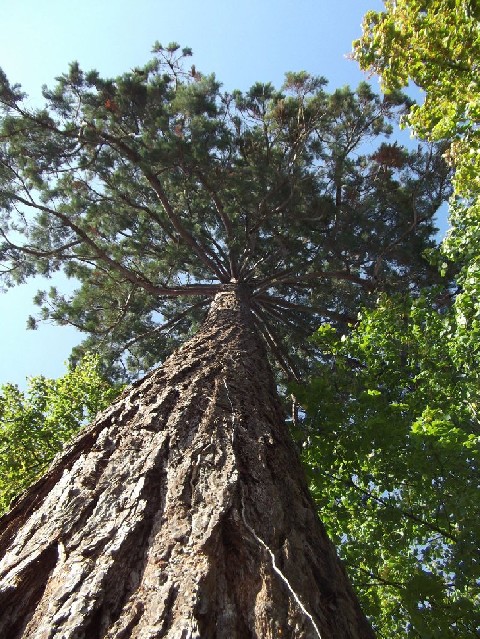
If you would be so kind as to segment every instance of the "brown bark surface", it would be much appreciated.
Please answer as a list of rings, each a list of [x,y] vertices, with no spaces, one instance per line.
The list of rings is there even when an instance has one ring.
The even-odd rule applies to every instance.
[[[334,550],[316,516],[294,445],[290,438],[264,349],[251,321],[246,294],[238,289],[217,294],[203,328],[154,372],[130,388],[62,453],[49,470],[0,521],[0,637],[7,639],[148,639],[158,638],[247,639],[251,638],[370,639],[374,636],[359,607]]]

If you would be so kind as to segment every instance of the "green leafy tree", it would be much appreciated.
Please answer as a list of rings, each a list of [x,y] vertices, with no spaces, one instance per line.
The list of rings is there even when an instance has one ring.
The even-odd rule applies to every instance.
[[[362,313],[360,321],[348,336],[340,337],[332,327],[325,324],[314,337],[324,351],[326,360],[308,386],[296,391],[308,413],[302,436],[307,437],[304,458],[310,469],[311,484],[324,522],[347,564],[366,611],[373,621],[379,637],[463,638],[476,636],[480,621],[480,601],[478,551],[480,540],[480,522],[478,477],[480,457],[479,370],[478,332],[472,332],[463,317],[463,301],[452,308],[444,290],[432,289],[414,300],[403,296],[381,296],[376,309]]]
[[[435,147],[410,152],[386,139],[409,100],[395,92],[382,100],[364,83],[355,92],[347,88],[327,94],[324,80],[305,73],[288,73],[281,91],[268,84],[256,84],[246,92],[224,92],[214,76],[205,76],[185,63],[191,52],[175,44],[155,47],[156,58],[148,64],[116,79],[102,79],[96,71],[85,73],[74,63],[53,89],[44,88],[45,108],[27,108],[20,90],[2,76],[0,98],[3,110],[0,159],[2,226],[1,258],[6,285],[23,281],[32,274],[51,275],[60,269],[80,283],[74,294],[65,297],[54,287],[37,295],[42,317],[73,325],[90,335],[73,357],[78,358],[85,349],[101,353],[111,374],[133,375],[154,365],[203,319],[207,302],[228,281],[247,282],[252,291],[258,327],[273,353],[291,377],[305,358],[290,348],[326,318],[345,324],[374,290],[417,287],[435,278],[435,271],[422,256],[423,249],[434,246],[432,217],[448,193],[448,171]]]
[[[0,513],[8,508],[13,498],[27,488],[48,468],[54,457],[73,436],[101,410],[107,407],[120,391],[104,381],[99,373],[98,358],[88,354],[77,366],[58,379],[50,379],[40,376],[29,378],[27,391],[23,392],[15,385],[7,384],[0,387]]]
[[[412,0],[385,1],[385,12],[368,12],[364,18],[362,38],[354,42],[355,57],[362,67],[379,74],[384,87],[389,90],[407,86],[411,80],[425,93],[424,104],[412,106],[406,120],[420,138],[435,140],[446,139],[452,141],[450,156],[457,166],[456,185],[458,194],[466,196],[478,192],[480,138],[477,125],[480,113],[480,93],[478,81],[478,66],[480,58],[480,10],[476,3],[469,0]]]
[[[478,274],[479,203],[478,70],[480,37],[478,8],[474,3],[461,0],[432,0],[428,2],[385,1],[385,11],[365,14],[363,38],[354,43],[354,56],[364,68],[379,74],[385,91],[397,91],[412,81],[426,94],[423,105],[412,104],[402,119],[422,139],[449,144],[445,156],[455,169],[451,205],[451,228],[437,262],[444,273],[455,263],[457,284],[448,290],[426,289],[416,298],[380,296],[376,309],[365,311],[351,334],[341,336],[332,327],[322,326],[315,339],[323,350],[326,361],[307,389],[295,389],[308,411],[301,438],[307,436],[305,458],[310,467],[313,488],[329,530],[353,573],[357,589],[381,636],[430,637],[469,637],[478,634],[479,574],[476,558],[480,535],[478,527],[478,467],[479,445],[478,396],[479,279]]]
[[[412,81],[424,92],[425,99],[422,105],[413,105],[405,119],[418,137],[428,140],[446,141],[451,145],[445,155],[455,169],[453,180],[454,194],[450,202],[450,217],[451,227],[443,245],[444,268],[448,261],[454,262],[458,271],[457,282],[462,291],[458,304],[472,336],[478,334],[478,313],[480,286],[478,259],[480,252],[480,135],[478,125],[480,114],[480,86],[478,80],[480,57],[480,9],[477,3],[470,0],[432,0],[428,2],[398,0],[385,3],[385,12],[368,12],[364,18],[363,37],[354,43],[354,55],[362,67],[379,74],[386,90],[397,90]]]

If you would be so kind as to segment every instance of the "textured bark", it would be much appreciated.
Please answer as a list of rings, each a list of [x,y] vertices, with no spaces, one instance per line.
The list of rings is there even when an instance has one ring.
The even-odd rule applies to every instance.
[[[287,429],[265,352],[251,321],[247,294],[238,288],[217,294],[203,328],[154,372],[130,388],[56,459],[48,473],[36,483],[0,522],[0,638],[69,639],[185,638],[220,639],[277,638],[365,639],[373,637],[334,550],[316,516],[297,455]]]

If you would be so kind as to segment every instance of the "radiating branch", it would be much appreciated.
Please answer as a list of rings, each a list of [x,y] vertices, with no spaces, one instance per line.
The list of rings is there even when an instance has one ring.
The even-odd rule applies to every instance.
[[[279,276],[273,275],[257,283],[255,289],[259,293],[267,290],[272,287],[277,287],[282,285],[286,285],[296,287],[305,287],[309,282],[316,283],[320,279],[335,279],[349,281],[368,289],[372,289],[372,279],[362,278],[347,271],[316,271],[295,276]]]
[[[254,304],[252,310],[257,319],[257,323],[260,330],[275,357],[276,357],[279,363],[286,373],[289,378],[299,382],[299,376],[295,366],[291,359],[281,344],[281,340],[277,338],[276,334],[264,316],[264,312],[258,304]]]
[[[2,229],[0,229],[0,234],[7,243],[9,247],[27,254],[40,258],[56,257],[66,259],[72,259],[76,257],[75,255],[64,255],[63,251],[82,244],[81,240],[76,240],[68,243],[55,249],[47,250],[39,250],[26,245],[17,245],[10,240]]]
[[[344,323],[355,323],[356,319],[350,315],[338,313],[324,308],[313,305],[305,305],[293,302],[291,302],[284,298],[271,295],[261,294],[256,294],[255,292],[254,296],[257,301],[264,305],[274,305],[283,309],[289,309],[295,312],[299,312],[309,314],[316,314]]]
[[[204,307],[211,302],[208,300],[203,300],[190,306],[180,313],[176,314],[173,318],[149,331],[136,336],[125,343],[122,348],[123,352],[138,342],[157,333],[161,333],[174,327],[192,311]]]
[[[100,137],[106,141],[109,145],[124,153],[142,172],[156,194],[170,222],[179,235],[193,251],[210,271],[218,277],[220,281],[229,281],[229,275],[215,254],[206,246],[202,243],[199,243],[185,227],[180,218],[174,210],[166,193],[157,175],[156,175],[144,166],[141,156],[131,148],[122,140],[105,132],[99,132]]]
[[[214,295],[219,289],[221,285],[207,284],[201,284],[189,285],[173,288],[157,286],[145,277],[129,269],[119,262],[110,257],[104,249],[97,245],[87,232],[85,231],[66,215],[56,210],[40,204],[36,202],[32,199],[28,200],[16,194],[15,199],[23,205],[40,210],[60,220],[63,224],[69,228],[88,246],[92,249],[97,258],[107,264],[116,271],[121,273],[127,280],[138,285],[148,292],[154,295],[159,296],[175,297],[181,295]]]

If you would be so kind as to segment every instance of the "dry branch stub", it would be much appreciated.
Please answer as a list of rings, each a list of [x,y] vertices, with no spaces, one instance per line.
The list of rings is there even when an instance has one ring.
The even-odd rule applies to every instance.
[[[283,637],[308,639],[370,639],[374,636],[360,609],[341,564],[316,515],[295,448],[289,435],[265,351],[251,319],[248,292],[240,285],[232,285],[216,295],[203,327],[159,368],[132,386],[55,460],[48,473],[32,487],[0,521],[0,637],[4,639],[114,639],[139,638],[266,639]]]

